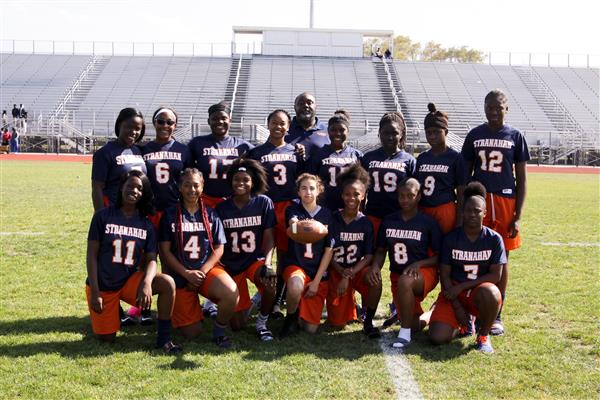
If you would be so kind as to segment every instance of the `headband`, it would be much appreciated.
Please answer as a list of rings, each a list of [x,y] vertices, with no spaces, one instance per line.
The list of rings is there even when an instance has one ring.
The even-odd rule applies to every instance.
[[[153,120],[156,121],[159,115],[164,112],[170,112],[174,114],[173,110],[172,110],[168,108],[160,108],[155,114],[155,116]]]

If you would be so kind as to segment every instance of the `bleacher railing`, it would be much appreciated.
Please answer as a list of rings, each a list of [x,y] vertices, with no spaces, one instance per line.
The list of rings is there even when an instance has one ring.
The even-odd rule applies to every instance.
[[[12,54],[45,54],[88,55],[157,56],[196,56],[229,57],[233,54],[262,54],[262,41],[202,42],[120,42],[98,41],[64,41],[1,39],[0,44],[0,52]],[[517,65],[563,67],[579,67],[596,68],[600,67],[600,54],[537,53],[531,52],[484,52],[484,63],[496,65]]]

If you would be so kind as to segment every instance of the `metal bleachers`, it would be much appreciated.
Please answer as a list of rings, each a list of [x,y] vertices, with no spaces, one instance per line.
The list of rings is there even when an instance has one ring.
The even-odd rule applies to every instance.
[[[22,103],[29,112],[33,110],[46,113],[51,112],[56,103],[90,61],[91,56],[71,55],[40,55],[6,54],[0,54],[1,61],[2,77],[0,96],[0,101],[4,109],[13,105]]]

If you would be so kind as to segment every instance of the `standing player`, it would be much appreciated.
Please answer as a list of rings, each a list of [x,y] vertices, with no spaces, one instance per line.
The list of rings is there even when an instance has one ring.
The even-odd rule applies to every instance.
[[[300,155],[295,147],[284,140],[290,125],[290,115],[284,110],[279,109],[270,113],[267,119],[268,127],[270,134],[267,142],[249,151],[248,158],[256,160],[265,168],[268,178],[268,187],[267,196],[273,201],[278,224],[274,228],[275,243],[277,250],[277,290],[276,303],[273,311],[273,315],[281,315],[280,307],[284,290],[283,271],[283,261],[288,244],[288,238],[286,232],[285,210],[291,204],[291,200],[297,197],[296,182],[297,177],[304,171],[304,157]]]
[[[393,347],[400,348],[408,346],[411,341],[411,330],[420,331],[428,323],[429,315],[425,315],[420,304],[429,292],[434,289],[438,281],[438,273],[437,264],[441,243],[441,233],[437,222],[431,217],[419,212],[418,207],[420,196],[420,185],[416,179],[408,178],[399,185],[398,192],[398,202],[400,206],[400,211],[388,216],[382,221],[377,239],[377,248],[373,263],[380,271],[383,266],[387,251],[390,262],[390,277],[394,304],[399,313],[401,328]],[[371,278],[381,278],[374,274]]]
[[[350,121],[349,114],[343,110],[339,110],[328,120],[328,132],[331,144],[327,144],[320,148],[313,148],[310,158],[309,172],[314,174],[320,177],[325,186],[325,198],[324,205],[331,210],[337,210],[345,206],[341,198],[341,190],[336,185],[336,177],[343,169],[359,162],[363,155],[362,152],[346,144],[347,138],[349,133]]]
[[[367,279],[370,273],[374,247],[374,235],[372,223],[360,210],[361,205],[364,200],[369,183],[369,174],[359,164],[353,164],[337,176],[337,185],[341,189],[344,208],[334,212],[331,228],[335,243],[334,253],[330,267],[329,293],[327,298],[328,322],[331,326],[342,327],[357,317],[354,299],[354,290],[358,291],[366,301],[366,312],[363,328],[363,332],[370,338],[378,338],[380,334],[379,330],[373,326],[372,322],[381,296],[382,287],[381,280],[377,281],[370,285]]]
[[[136,169],[146,173],[146,168],[141,151],[135,144],[143,138],[145,131],[145,125],[142,113],[134,108],[124,108],[120,112],[116,120],[114,128],[117,139],[108,143],[94,153],[92,167],[92,199],[95,213],[103,208],[116,203],[120,180],[123,175],[131,170]]]
[[[526,162],[530,159],[528,147],[524,136],[516,129],[504,123],[504,119],[508,110],[508,99],[502,91],[496,89],[487,94],[484,104],[486,117],[488,122],[475,128],[468,133],[462,148],[462,154],[465,161],[467,176],[473,175],[473,179],[482,183],[486,189],[487,195],[486,201],[489,209],[483,223],[496,231],[502,236],[506,250],[507,262],[503,268],[500,281],[498,285],[504,302],[509,274],[508,261],[509,251],[521,247],[520,224],[527,188]],[[499,313],[491,331],[491,335],[502,335],[504,330]]]
[[[227,184],[226,176],[228,168],[235,159],[245,155],[254,146],[248,142],[238,137],[229,136],[231,111],[230,106],[224,102],[212,105],[208,110],[208,122],[212,134],[193,138],[188,144],[194,165],[203,175],[205,179],[205,186],[204,201],[208,207],[214,207],[231,195],[231,186]]]
[[[230,324],[234,330],[242,329],[246,325],[252,303],[249,296],[247,280],[255,284],[261,295],[261,304],[256,323],[257,334],[262,341],[273,341],[273,335],[267,327],[267,321],[275,300],[276,274],[270,265],[274,245],[273,230],[276,220],[273,202],[266,196],[262,195],[266,189],[266,173],[257,161],[250,159],[237,159],[229,168],[227,177],[234,195],[218,205],[216,210],[223,223],[227,240],[221,262],[223,266],[236,283],[239,293],[239,301]]]
[[[502,272],[502,264],[507,262],[503,241],[498,233],[482,225],[486,213],[485,188],[478,182],[471,182],[464,190],[463,227],[456,228],[444,238],[440,259],[440,280],[442,288],[431,317],[429,333],[431,341],[436,344],[448,343],[457,333],[457,327],[470,324],[469,314],[477,316],[480,322],[477,338],[477,348],[484,353],[494,353],[489,336],[492,325],[500,309],[502,301],[500,292],[497,286]]]
[[[299,322],[304,330],[309,333],[315,333],[319,327],[323,308],[328,293],[327,276],[327,270],[332,258],[332,249],[335,244],[330,230],[326,237],[314,243],[306,244],[295,242],[290,238],[285,261],[284,277],[287,287],[287,314],[282,328],[279,335],[283,338],[288,336],[297,330]],[[286,220],[289,226],[296,223],[300,220],[311,219],[317,220],[326,226],[331,226],[332,215],[329,209],[317,205],[317,199],[324,189],[319,177],[304,172],[296,181],[298,195],[300,199],[293,202],[286,211]]]
[[[159,235],[159,249],[163,267],[173,278],[177,287],[173,315],[173,326],[180,329],[181,333],[188,339],[194,338],[200,334],[203,315],[197,293],[216,302],[219,306],[213,327],[213,338],[218,347],[230,347],[231,338],[225,335],[225,329],[232,317],[239,298],[239,294],[235,283],[218,263],[223,253],[223,245],[226,241],[222,223],[214,211],[204,205],[202,198],[203,182],[202,174],[196,169],[189,168],[184,170],[179,179],[179,188],[181,196],[180,204],[166,210],[161,220]]]
[[[153,212],[153,197],[149,180],[142,172],[133,169],[125,175],[120,184],[115,205],[101,210],[94,215],[89,229],[87,251],[87,272],[86,291],[93,332],[102,340],[113,342],[119,327],[119,300],[132,304],[149,310],[153,293],[158,294],[158,329],[157,346],[169,354],[181,353],[181,347],[171,342],[171,317],[175,292],[175,285],[171,277],[157,273],[156,252],[156,236],[151,223],[146,217]]]
[[[381,143],[381,147],[366,153],[361,161],[362,165],[369,173],[371,177],[371,186],[368,192],[365,212],[373,224],[376,234],[382,219],[397,210],[397,194],[398,184],[408,177],[415,176],[416,161],[413,156],[404,151],[406,136],[406,127],[404,116],[398,112],[389,112],[384,114],[379,123],[379,136]]]
[[[327,133],[327,128],[316,116],[316,101],[314,96],[309,93],[305,92],[300,94],[295,98],[294,105],[294,109],[296,114],[291,123],[288,134],[284,140],[293,145],[301,145],[305,148],[306,155],[310,155],[313,147],[319,148],[330,143]]]
[[[417,157],[416,177],[422,186],[422,193],[420,205],[423,212],[433,217],[439,224],[444,235],[456,227],[462,220],[462,193],[465,183],[464,163],[461,154],[447,146],[446,139],[448,132],[448,114],[438,111],[433,103],[428,103],[429,112],[424,122],[426,137],[431,148]]]

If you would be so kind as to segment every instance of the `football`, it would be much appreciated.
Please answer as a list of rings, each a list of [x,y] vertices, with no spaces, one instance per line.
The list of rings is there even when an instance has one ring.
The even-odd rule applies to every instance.
[[[327,235],[328,231],[327,227],[320,222],[312,219],[298,221],[290,225],[287,229],[287,235],[294,241],[304,244],[314,243],[322,239]]]

